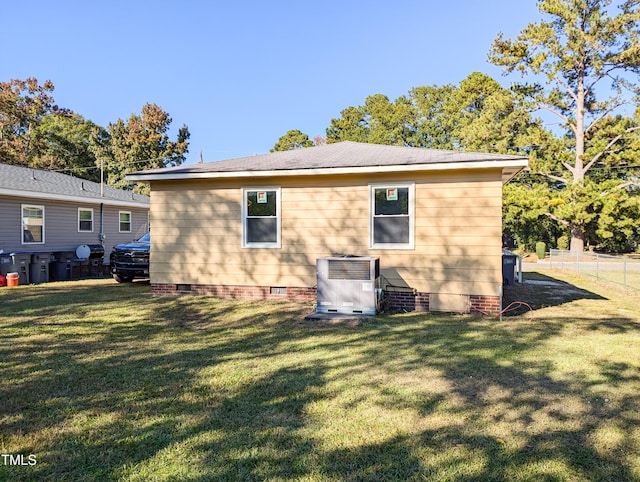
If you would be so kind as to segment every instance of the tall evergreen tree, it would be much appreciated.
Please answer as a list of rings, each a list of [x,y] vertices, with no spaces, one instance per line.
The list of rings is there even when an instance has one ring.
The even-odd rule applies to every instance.
[[[600,188],[585,182],[586,174],[596,166],[617,164],[621,146],[631,136],[636,136],[640,128],[637,118],[627,117],[628,123],[615,122],[614,116],[623,106],[636,102],[640,92],[637,82],[640,69],[640,4],[638,0],[617,1],[615,15],[612,0],[538,0],[538,6],[545,19],[528,25],[515,40],[505,39],[501,33],[495,40],[489,54],[490,62],[505,67],[505,73],[519,73],[530,78],[529,82],[518,85],[518,89],[530,103],[531,108],[550,112],[557,117],[566,132],[564,149],[558,149],[555,155],[555,162],[532,166],[557,185],[566,187],[561,208],[547,214],[570,229],[572,250],[583,251],[590,224],[594,221],[594,198],[588,190],[598,190],[603,197],[612,191],[610,186]],[[628,187],[628,181],[621,181],[613,190]]]
[[[314,141],[310,140],[307,134],[304,133],[296,129],[294,130],[290,130],[284,135],[279,138],[277,142],[271,150],[271,152],[291,150],[310,147],[314,146]]]

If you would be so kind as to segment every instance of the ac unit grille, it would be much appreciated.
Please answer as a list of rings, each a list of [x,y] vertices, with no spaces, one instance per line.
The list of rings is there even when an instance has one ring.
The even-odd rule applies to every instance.
[[[328,279],[357,280],[371,280],[370,260],[355,260],[346,258],[348,259],[332,259],[328,260]]]

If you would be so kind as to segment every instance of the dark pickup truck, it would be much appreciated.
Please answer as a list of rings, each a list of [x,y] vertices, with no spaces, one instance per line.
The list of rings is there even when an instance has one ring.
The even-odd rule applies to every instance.
[[[130,282],[135,278],[149,278],[149,262],[150,234],[147,233],[136,241],[129,243],[115,245],[112,250],[110,256],[110,271],[117,283]]]

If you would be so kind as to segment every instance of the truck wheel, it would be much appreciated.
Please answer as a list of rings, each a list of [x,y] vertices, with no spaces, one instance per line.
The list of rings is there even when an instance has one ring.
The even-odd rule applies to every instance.
[[[116,282],[121,283],[125,283],[132,282],[133,278],[134,277],[128,276],[126,276],[117,274],[113,274],[113,276]]]

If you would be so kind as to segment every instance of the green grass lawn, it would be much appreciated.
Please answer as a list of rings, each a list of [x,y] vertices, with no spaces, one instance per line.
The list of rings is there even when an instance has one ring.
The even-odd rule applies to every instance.
[[[581,270],[577,273],[581,276],[594,278],[600,282],[609,283],[616,285],[621,289],[625,288],[631,291],[640,292],[640,271],[629,271],[625,273],[619,270],[617,271],[602,269],[598,270]]]
[[[358,325],[316,325],[302,320],[310,308],[295,304],[235,302],[188,296],[153,298],[147,283],[118,285],[110,279],[0,288],[0,453],[24,456],[25,465],[12,465],[0,458],[0,480],[69,481],[345,480],[532,481],[640,481],[640,310],[638,301],[578,279],[564,278],[582,288],[576,291],[528,286],[511,288],[509,298],[529,302],[536,310],[498,320],[468,316],[414,313],[382,316]]]
[[[572,254],[558,255],[553,257],[550,263],[553,267],[576,273],[581,276],[594,278],[599,282],[613,284],[636,293],[640,293],[640,271],[638,268],[640,261],[637,257],[616,257],[596,254],[586,252],[581,254],[579,258],[580,262],[576,264],[576,259]]]

